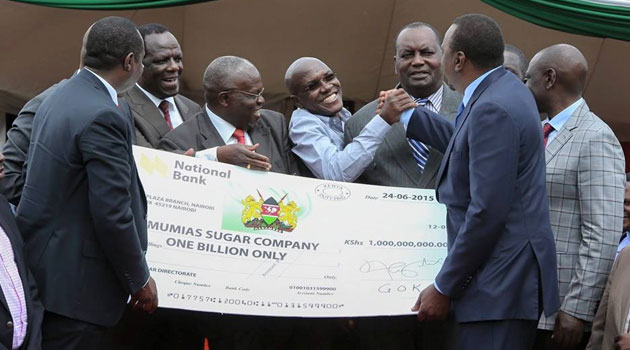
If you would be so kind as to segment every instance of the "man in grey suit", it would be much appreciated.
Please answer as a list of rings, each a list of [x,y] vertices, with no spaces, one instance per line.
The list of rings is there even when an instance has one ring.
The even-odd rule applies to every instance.
[[[415,99],[420,100],[425,107],[429,108],[452,121],[457,113],[457,108],[463,97],[443,83],[443,73],[441,67],[441,37],[431,25],[415,21],[401,29],[396,39],[396,53],[394,57],[394,70],[399,79],[399,86]],[[356,181],[362,183],[389,186],[424,188],[434,188],[437,171],[442,159],[442,153],[431,147],[425,154],[419,155],[405,136],[405,131],[402,123],[395,123],[385,136],[384,141],[376,152],[374,160]],[[345,142],[350,143],[373,118],[379,101],[375,100],[363,107],[348,121],[345,131]],[[422,167],[413,155],[426,158],[426,164]]]
[[[233,56],[223,56],[211,61],[204,74],[203,85],[206,104],[203,112],[199,113],[165,136],[159,144],[159,148],[168,151],[185,151],[192,148],[198,158],[223,162],[252,169],[289,174],[295,174],[297,169],[289,147],[286,120],[281,114],[273,111],[262,109],[265,100],[262,95],[264,89],[260,74],[254,65],[246,59]]]
[[[146,54],[143,61],[144,71],[137,84],[124,95],[130,105],[136,129],[136,144],[144,147],[157,148],[162,137],[175,128],[201,111],[199,105],[191,100],[179,94],[180,83],[179,79],[183,71],[183,54],[177,39],[162,24],[146,24],[138,28],[144,40]]]
[[[433,27],[425,23],[415,22],[404,27],[400,30],[395,42],[394,71],[398,76],[399,86],[415,99],[427,99],[424,105],[453,122],[457,113],[457,109],[463,97],[443,83],[441,38]],[[376,153],[373,161],[356,181],[375,185],[435,189],[436,175],[442,160],[442,153],[434,148],[430,148],[424,169],[414,157],[415,150],[406,137],[406,132],[401,122],[393,124]],[[417,343],[417,347],[428,349],[437,349],[454,348],[453,337],[449,336],[449,332],[452,328],[447,325],[435,323],[416,324],[415,317],[400,316],[374,319],[362,318],[357,320],[362,345],[376,349],[390,347],[393,343],[398,348],[411,348],[410,343]],[[361,108],[348,122],[345,131],[345,143],[351,142],[374,116],[378,103],[378,99]],[[421,327],[417,332],[415,327]],[[416,339],[419,334],[422,339]]]
[[[579,50],[567,44],[558,44],[541,50],[531,61],[525,79],[536,100],[539,111],[549,117],[543,121],[543,133],[545,148],[547,190],[549,198],[551,224],[555,239],[557,253],[559,289],[561,304],[560,310],[549,318],[542,317],[538,326],[537,349],[583,349],[587,344],[598,304],[604,290],[609,272],[613,263],[622,225],[625,182],[623,151],[612,130],[590,110],[582,96],[588,69],[586,60]]]
[[[133,129],[129,119],[119,107],[117,95],[133,86],[142,72],[143,41],[133,22],[121,17],[108,17],[95,22],[88,35],[84,62],[85,68],[57,89],[43,102],[33,123],[32,140],[27,159],[28,167],[23,194],[17,209],[16,221],[24,238],[27,261],[39,286],[45,310],[43,324],[43,349],[100,349],[106,328],[118,323],[127,302],[135,309],[153,312],[157,307],[157,290],[149,271],[145,257],[147,246],[146,215],[146,199],[136,170],[131,147]]]

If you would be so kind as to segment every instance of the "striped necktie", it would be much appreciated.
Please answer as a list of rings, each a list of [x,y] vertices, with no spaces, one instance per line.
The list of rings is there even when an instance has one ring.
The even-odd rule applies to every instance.
[[[423,143],[419,141],[413,139],[407,138],[407,140],[412,150],[412,154],[420,170],[420,174],[422,174],[428,160],[429,152],[429,147]],[[429,99],[423,98],[419,98],[414,101],[420,106],[426,107],[428,103],[430,103]]]

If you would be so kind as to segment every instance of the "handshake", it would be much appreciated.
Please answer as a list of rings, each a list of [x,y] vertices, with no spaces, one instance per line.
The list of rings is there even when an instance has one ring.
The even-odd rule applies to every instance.
[[[379,103],[375,113],[381,116],[389,125],[393,124],[399,121],[402,112],[408,109],[417,107],[417,103],[402,89],[393,89],[386,91],[381,91],[379,95]]]

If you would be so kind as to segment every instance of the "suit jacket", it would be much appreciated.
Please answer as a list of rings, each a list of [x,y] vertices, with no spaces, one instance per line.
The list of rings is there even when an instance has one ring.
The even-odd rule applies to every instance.
[[[136,145],[151,148],[157,148],[160,141],[170,130],[161,112],[137,85],[129,90],[125,95],[125,99],[129,102],[131,108],[136,130]],[[174,95],[175,104],[182,117],[184,122],[188,120],[201,111],[200,105],[182,95]]]
[[[545,188],[545,168],[541,126],[535,102],[529,90],[512,74],[501,67],[488,75],[475,90],[461,116],[457,127],[437,114],[420,107],[415,109],[408,124],[407,136],[423,141],[445,153],[437,177],[437,199],[447,207],[448,256],[436,278],[437,287],[452,300],[456,321],[461,322],[513,319],[537,320],[539,315],[539,292],[540,288],[545,313],[549,315],[557,310],[559,302],[556,269],[556,256],[549,219],[549,206]]]
[[[269,157],[273,172],[287,174],[296,174],[298,170],[289,145],[287,123],[284,116],[274,111],[263,109],[260,112],[261,116],[257,122],[247,130],[254,144],[259,142],[260,146],[255,152]],[[184,151],[191,148],[197,151],[225,145],[225,143],[212,123],[205,110],[165,135],[158,148],[168,151]]]
[[[599,350],[603,349],[610,350],[614,349],[615,344],[614,339],[619,334],[627,333],[628,322],[628,318],[630,311],[630,249],[624,249],[618,256],[608,277],[606,286],[604,291],[592,325],[592,332],[586,350]]]
[[[398,122],[393,125],[386,135],[383,142],[377,151],[371,164],[356,181],[362,183],[389,186],[420,188],[434,188],[436,176],[442,159],[443,153],[431,147],[426,165],[421,175],[417,164],[411,153],[411,148],[406,138],[406,132],[402,123]],[[378,104],[378,99],[363,107],[348,120],[345,127],[345,140],[346,144],[350,143],[373,118]],[[462,96],[444,84],[443,97],[440,114],[452,122],[456,118],[458,107],[462,100]]]
[[[546,182],[550,205],[551,228],[554,234],[558,261],[559,292],[561,300],[560,310],[586,322],[584,331],[589,331],[611,267],[615,256],[623,221],[623,205],[625,189],[625,164],[623,151],[613,132],[603,121],[590,111],[586,103],[582,102],[545,149],[546,167]],[[553,330],[556,315],[550,318],[542,317],[538,328]]]
[[[74,319],[105,326],[112,326],[120,319],[129,295],[138,291],[149,279],[149,271],[144,255],[147,245],[146,222],[146,200],[134,163],[131,140],[134,131],[127,116],[113,102],[103,83],[90,72],[85,69],[55,91],[42,104],[33,123],[32,139],[27,160],[28,166],[24,190],[17,211],[17,222],[25,241],[27,259],[39,287],[45,310]]]
[[[5,156],[4,167],[4,178],[0,183],[0,191],[12,204],[17,205],[19,201],[24,183],[25,174],[23,168],[28,151],[30,140],[33,118],[42,102],[55,90],[67,80],[65,79],[53,85],[26,103],[18,114],[7,134],[7,138],[6,142],[2,148],[2,152]]]
[[[27,312],[27,319],[28,325],[24,341],[20,349],[37,350],[41,349],[41,327],[44,309],[38,298],[37,288],[33,276],[30,272],[26,264],[23,249],[24,244],[17,227],[13,214],[5,197],[0,195],[0,225],[9,239],[13,248],[14,258],[23,286]],[[13,328],[6,327],[6,324],[13,321],[4,295],[0,289],[0,350],[8,349],[12,349]]]

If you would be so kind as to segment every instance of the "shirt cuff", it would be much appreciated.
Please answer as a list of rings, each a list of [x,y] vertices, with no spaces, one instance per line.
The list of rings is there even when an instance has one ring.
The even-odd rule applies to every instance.
[[[438,286],[437,281],[433,281],[435,282],[433,284],[435,288],[440,294],[445,295],[446,295],[446,294],[442,292],[442,291]]]
[[[403,125],[406,131],[409,122],[414,110],[414,108],[410,108],[402,112],[402,113],[400,117],[400,121]]]
[[[217,161],[217,150],[218,146],[208,149],[199,151],[195,153],[195,157],[201,159],[212,161]]]

